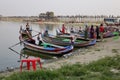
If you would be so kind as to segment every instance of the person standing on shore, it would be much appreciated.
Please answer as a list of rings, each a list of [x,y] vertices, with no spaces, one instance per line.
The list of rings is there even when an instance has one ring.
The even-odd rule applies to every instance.
[[[84,31],[85,36],[84,37],[86,40],[88,37],[88,30],[89,32],[88,27],[86,24],[85,29],[85,33]]]
[[[99,33],[99,28],[100,27],[96,26],[96,30],[95,30],[97,38],[98,40],[100,38]]]
[[[90,38],[94,38],[94,30],[93,25],[91,25],[90,32]]]
[[[103,24],[100,24],[100,29],[99,27],[100,32],[100,36],[102,42],[103,41],[103,37],[104,29]]]

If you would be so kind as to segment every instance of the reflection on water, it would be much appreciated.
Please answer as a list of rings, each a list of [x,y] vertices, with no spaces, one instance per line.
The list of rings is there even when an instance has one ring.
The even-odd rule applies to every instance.
[[[39,52],[34,51],[24,48],[21,50],[21,56],[24,57],[39,57],[43,59],[47,59],[45,60],[49,59],[53,59],[53,56],[47,55],[48,54],[43,54]]]
[[[45,30],[48,30],[50,34],[53,33],[51,34],[56,35],[56,29],[59,27],[63,27],[59,24],[39,24],[39,29],[36,31],[39,31],[43,33]],[[34,30],[33,29],[33,31],[34,31]]]
[[[19,31],[21,24],[24,30],[26,23],[27,22],[6,22],[0,21],[0,38],[1,36],[0,40],[1,38],[0,43],[0,71],[3,70],[5,70],[7,66],[8,67],[19,67],[20,63],[16,62],[19,60],[20,56],[21,55],[16,54],[16,52],[14,52],[7,48],[19,42],[19,34],[20,36]],[[30,24],[30,28],[33,30],[32,34],[33,35],[39,34],[37,32],[45,32],[43,31],[47,29],[49,31],[48,33],[55,35],[56,35],[56,30],[59,26],[60,29],[62,26],[61,24],[38,24],[28,23]],[[37,56],[43,59],[47,60],[51,60],[53,57],[54,56],[43,55],[45,54],[40,54],[40,53],[28,50],[24,50],[23,47],[23,45],[19,46],[21,45],[17,45],[13,47],[12,48],[19,53],[21,52],[24,53],[24,54],[27,58],[27,56],[34,57],[32,56]],[[34,30],[36,30],[36,32],[35,32]],[[24,58],[23,56],[22,58]]]
[[[40,58],[42,63],[47,63],[52,62],[59,58],[58,56],[54,56],[42,53],[30,50],[26,48],[22,48],[24,49],[21,49],[20,54],[20,60],[24,59],[27,58],[25,59],[30,58],[39,57]]]
[[[24,30],[26,23],[22,22],[8,22],[0,21],[0,38],[1,36],[0,40],[1,38],[0,43],[0,71],[6,70],[6,67],[19,67],[20,63],[18,61],[20,57],[20,55],[15,52],[14,52],[9,49],[8,48],[13,45],[19,42],[19,34],[20,36],[19,31],[21,24]],[[46,29],[48,29],[49,33],[54,34],[56,34],[56,28],[59,27],[59,23],[58,25],[40,24],[36,24],[30,23],[30,28],[32,28],[34,30],[39,31],[37,32],[44,31]],[[23,48],[23,45],[19,46],[21,45],[17,45],[11,48],[13,48],[13,49],[19,53],[20,53],[22,48]],[[42,55],[41,57],[39,53],[40,58],[42,57],[43,59],[47,59],[47,60],[52,58],[53,57]],[[36,52],[33,52],[24,50],[23,52],[27,54],[27,53],[36,54]],[[34,31],[32,32],[34,36],[35,35],[38,34]],[[30,58],[32,56],[31,54]],[[33,56],[35,56],[34,54]],[[26,56],[27,58],[27,55]]]

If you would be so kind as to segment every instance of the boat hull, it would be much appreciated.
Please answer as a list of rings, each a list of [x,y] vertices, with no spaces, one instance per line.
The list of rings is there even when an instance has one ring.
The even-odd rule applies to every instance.
[[[88,40],[80,39],[82,40],[81,43],[79,38],[72,44],[69,38],[65,38],[66,40],[69,39],[69,41],[58,40],[57,38],[47,37],[43,37],[43,41],[53,44],[62,46],[71,45],[71,44],[75,47],[77,48],[90,46],[96,44],[96,39],[92,40]],[[78,43],[77,41],[78,39]],[[60,37],[59,36],[59,38],[60,38]],[[82,43],[82,41],[83,41],[83,42]]]
[[[42,53],[53,55],[63,55],[72,51],[73,50],[73,46],[71,46],[73,45],[69,46],[62,48],[55,48],[57,49],[47,48],[41,47],[33,44],[27,43],[29,42],[24,42],[24,47],[28,49]]]
[[[20,40],[24,45],[24,47],[30,50],[35,51],[46,54],[53,55],[63,55],[68,53],[72,51],[73,50],[73,46],[72,45],[66,46],[65,47],[52,44],[48,43],[42,42],[42,44],[35,44],[35,40],[30,38],[30,40],[27,36],[27,38],[25,37],[24,39],[24,36],[20,35],[19,40],[20,38]]]

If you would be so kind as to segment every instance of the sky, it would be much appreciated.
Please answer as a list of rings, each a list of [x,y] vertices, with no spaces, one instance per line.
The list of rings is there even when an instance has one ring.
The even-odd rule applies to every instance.
[[[41,13],[46,13],[48,11],[53,11],[56,16],[59,15],[113,15],[115,16],[120,15],[120,0],[0,0],[0,15],[7,16],[37,16]]]

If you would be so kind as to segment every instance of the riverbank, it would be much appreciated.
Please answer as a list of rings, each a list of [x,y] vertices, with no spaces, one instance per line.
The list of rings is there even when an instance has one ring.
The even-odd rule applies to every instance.
[[[54,68],[59,68],[64,65],[67,64],[71,64],[80,63],[85,64],[89,63],[93,61],[95,61],[99,59],[103,58],[107,56],[108,56],[112,57],[110,56],[120,55],[120,47],[119,49],[120,45],[117,43],[120,43],[120,39],[115,40],[114,38],[105,38],[103,42],[99,42],[95,45],[87,48],[80,49],[74,52],[73,53],[72,51],[73,55],[67,58],[67,57],[63,59],[57,61],[53,63],[43,65],[43,67],[49,68],[52,69],[50,68],[56,69]]]
[[[42,21],[44,22],[32,22],[30,23],[41,24],[56,24],[54,25],[59,24],[65,24],[65,26],[82,26],[89,25],[87,26],[96,25],[100,25],[102,23],[86,23],[88,24],[84,23],[79,23],[81,22],[77,23],[71,23],[59,22],[53,22],[47,21],[49,22],[45,21]]]
[[[43,69],[49,69],[51,70],[60,68],[60,67],[65,65],[68,64],[76,64],[76,63],[80,64],[78,63],[83,64],[87,64],[93,61],[94,61],[98,60],[107,56],[111,56],[120,55],[120,45],[117,43],[120,43],[120,39],[116,39],[116,40],[113,38],[105,38],[103,42],[99,42],[95,45],[90,47],[79,49],[73,52],[72,53],[72,54],[65,56],[64,57],[59,59],[55,59],[55,60],[54,62],[46,63],[42,65],[43,67]],[[19,72],[19,68],[17,69],[16,69],[10,72],[11,71],[5,71],[7,72],[0,73],[1,76],[8,76],[14,73],[15,72]]]

